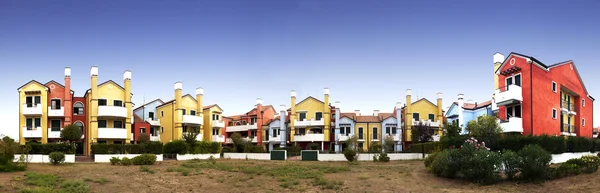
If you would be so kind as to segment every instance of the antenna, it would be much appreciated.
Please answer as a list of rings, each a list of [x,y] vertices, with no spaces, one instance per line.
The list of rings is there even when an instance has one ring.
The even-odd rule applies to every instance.
[[[142,114],[143,116],[141,117],[145,118],[145,103],[146,105],[145,100],[145,92],[143,95],[143,101],[142,106],[143,104],[142,109]]]

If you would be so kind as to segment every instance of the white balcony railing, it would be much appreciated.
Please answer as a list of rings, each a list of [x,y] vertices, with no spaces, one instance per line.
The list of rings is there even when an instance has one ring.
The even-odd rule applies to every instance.
[[[307,119],[299,120],[295,120],[294,123],[294,127],[301,127],[318,126],[323,126],[324,124],[324,119],[316,120],[314,118],[309,120]]]
[[[196,141],[201,141],[204,139],[202,139],[203,137],[202,133],[198,133],[198,135],[196,137]],[[183,135],[187,135],[188,133],[187,132],[183,132]]]
[[[251,140],[250,137],[247,137],[243,138],[243,139],[252,143],[257,143],[257,136],[254,136]]]
[[[518,132],[522,133],[523,131],[523,125],[522,118],[516,117],[511,117],[507,120],[509,121],[501,121],[500,124],[504,132]]]
[[[25,138],[41,138],[42,136],[42,129],[41,127],[33,128],[33,130],[27,130],[27,127],[22,127],[22,136]]]
[[[48,116],[51,117],[63,117],[64,115],[64,107],[61,106],[59,109],[52,109],[52,107],[48,107]]]
[[[385,141],[385,137],[390,136],[392,136],[394,141],[400,141],[401,137],[399,133],[395,133],[397,134],[384,134],[384,138],[383,138]]]
[[[352,134],[347,135],[345,134],[338,134],[338,140],[341,141],[345,141],[352,137],[354,135]]]
[[[114,106],[98,106],[98,116],[101,117],[117,117],[126,118],[127,116],[127,109],[126,107]]]
[[[23,104],[22,107],[22,114],[25,115],[42,115],[42,105],[40,104],[34,104],[29,107],[28,108],[28,104]]]
[[[54,138],[52,139],[60,138],[61,130],[62,132],[63,128],[59,128],[61,129],[57,131],[52,131],[52,128],[48,128],[48,138]]]
[[[127,129],[123,128],[98,128],[98,138],[101,139],[127,139]]]
[[[221,142],[221,143],[225,142],[225,139],[223,135],[212,135],[212,140],[210,141],[217,142]]]
[[[282,140],[281,135],[279,135],[276,137],[274,137],[271,135],[268,140],[270,142],[281,142]]]
[[[224,126],[224,121],[222,120],[212,120],[212,127],[221,128],[225,127]]]
[[[500,106],[506,105],[522,101],[523,100],[522,93],[522,89],[520,86],[514,85],[509,85],[508,87],[500,88],[502,89],[497,89],[495,92],[495,102]]]
[[[160,136],[158,135],[154,136],[150,136],[150,140],[153,141],[160,141]]]
[[[192,115],[183,115],[183,123],[186,124],[202,125],[203,123],[203,117],[202,115],[198,116]]]
[[[151,126],[160,126],[160,119],[156,119],[148,118],[144,121],[148,122]]]
[[[298,134],[296,135],[294,135],[294,141],[297,142],[308,142],[321,141],[325,141],[325,139],[324,134],[306,134],[302,135]]]
[[[227,132],[236,132],[252,130],[257,129],[257,123],[253,123],[255,124],[238,125],[234,126],[227,126],[226,131]]]
[[[440,122],[439,121],[423,120],[413,120],[412,125],[415,126],[420,124],[420,123],[425,125],[429,125],[431,127],[438,127],[440,126]]]

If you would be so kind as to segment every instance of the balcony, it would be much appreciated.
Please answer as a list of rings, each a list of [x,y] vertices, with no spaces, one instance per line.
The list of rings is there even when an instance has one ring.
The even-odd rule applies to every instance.
[[[354,134],[338,134],[338,141],[345,141],[354,136],[352,135]]]
[[[576,136],[576,129],[577,129],[575,125],[571,125],[567,123],[566,123],[562,125],[561,130],[561,134],[563,135],[572,136]]]
[[[32,130],[28,130],[27,127],[22,127],[22,136],[25,138],[42,138],[42,131],[41,127],[32,128],[34,129]]]
[[[127,139],[127,129],[123,128],[98,128],[98,139]]]
[[[63,117],[64,115],[64,107],[61,106],[60,108],[56,108],[48,107],[48,116],[51,117]]]
[[[507,120],[500,121],[500,125],[503,130],[503,132],[517,132],[522,133],[523,131],[523,125],[522,118],[518,117],[511,117]]]
[[[247,137],[243,138],[243,139],[252,143],[257,143],[257,138],[255,135],[252,139],[249,137]]]
[[[220,128],[223,128],[224,126],[224,121],[222,120],[212,120],[212,125],[211,123],[212,127]]]
[[[429,125],[431,127],[440,127],[440,123],[439,121],[423,120],[413,120],[412,125],[415,126],[420,125],[418,124]]]
[[[295,136],[294,134],[294,141],[297,142],[308,142],[321,141],[325,141],[324,134],[303,134],[305,135],[300,134],[296,134]]]
[[[522,89],[520,86],[514,85],[509,85],[508,87],[504,87],[496,90],[495,93],[495,101],[498,106],[505,106],[507,105],[520,103],[523,99],[522,98]]]
[[[282,140],[281,135],[276,136],[278,137],[268,136],[268,141],[271,142],[281,142]]]
[[[25,115],[42,115],[42,105],[40,104],[23,104],[22,107],[22,114]]]
[[[202,115],[198,116],[192,115],[183,115],[183,122],[181,123],[185,124],[202,125],[203,123],[203,117]]]
[[[127,109],[126,107],[116,106],[98,106],[98,117],[115,117],[126,118],[127,116]]]
[[[385,134],[385,137],[390,136],[392,136],[394,141],[400,141],[401,137],[402,136],[398,133],[394,134]],[[384,139],[385,141],[385,138]]]
[[[252,130],[257,129],[257,123],[253,123],[255,124],[238,125],[234,126],[227,126],[226,131],[227,132],[236,132]]]
[[[160,135],[151,135],[150,138],[151,141],[160,141]]]
[[[156,119],[148,118],[144,121],[148,122],[151,126],[160,126],[160,119]]]
[[[59,130],[57,131],[52,131],[52,128],[48,128],[48,138],[57,139],[61,138],[60,135],[63,128],[59,128]]]
[[[202,141],[203,139],[202,140],[203,136],[202,133],[198,133],[198,135],[196,137],[196,141]],[[182,134],[182,138],[184,135],[188,135],[188,132],[183,132]]]
[[[324,119],[316,120],[313,118],[314,119],[306,120],[308,119],[299,120],[299,119],[294,121],[294,127],[302,127],[319,126],[324,126]]]
[[[212,135],[212,137],[211,141],[214,142],[218,142],[222,143],[225,142],[225,139],[223,135]]]
[[[576,105],[573,103],[568,102],[570,101],[561,101],[561,111],[568,114],[572,115],[576,115]]]

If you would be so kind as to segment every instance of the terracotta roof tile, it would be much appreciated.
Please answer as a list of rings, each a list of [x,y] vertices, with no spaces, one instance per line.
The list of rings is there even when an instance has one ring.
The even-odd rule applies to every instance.
[[[364,116],[360,115],[362,116],[356,116],[355,122],[356,120],[356,122],[367,123],[367,122],[370,123],[378,123],[382,121],[380,120],[379,116],[371,116],[373,115]]]
[[[485,101],[480,103],[464,103],[463,106],[464,109],[469,109],[473,110],[488,106],[489,104],[490,106],[492,102],[491,100],[487,100],[489,101]]]
[[[390,117],[393,117],[393,113],[379,113],[380,120],[382,120],[382,121]]]
[[[134,120],[134,122],[145,122],[143,119],[136,114],[133,114]]]

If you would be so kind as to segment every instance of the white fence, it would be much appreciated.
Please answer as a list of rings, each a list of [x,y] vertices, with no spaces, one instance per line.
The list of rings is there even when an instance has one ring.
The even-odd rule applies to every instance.
[[[113,157],[116,157],[120,159],[126,157],[130,159],[143,154],[95,154],[94,157],[94,162],[101,163],[106,163],[111,161],[109,160]],[[161,154],[157,154],[157,160],[155,161],[163,161],[163,155]]]
[[[388,153],[387,156],[390,157],[390,160],[412,160],[423,159],[422,154],[420,153]],[[318,160],[321,161],[347,161],[347,160],[343,154],[319,154],[318,156]],[[374,155],[378,155],[379,154],[367,153],[363,153],[358,155],[358,161],[372,161]],[[427,154],[424,156],[427,157]]]
[[[580,158],[585,155],[589,155],[596,156],[596,153],[586,152],[578,152],[576,153],[568,153],[556,154],[552,154],[552,158],[551,162],[552,164],[559,163],[563,163],[570,159],[575,158]]]
[[[50,160],[49,155],[35,154],[30,154],[28,155],[23,155],[25,159],[24,161],[30,163],[50,163]],[[64,163],[74,163],[75,161],[75,155],[73,154],[65,154],[65,159]],[[20,160],[21,154],[15,154],[13,162],[17,162]]]
[[[223,157],[227,159],[246,159],[246,158],[250,160],[270,160],[270,153],[224,153],[224,155]]]
[[[215,158],[216,159],[220,158],[220,155],[218,154],[180,154],[182,155],[177,154],[176,156],[176,160],[185,160],[202,159],[209,159],[211,156]]]

